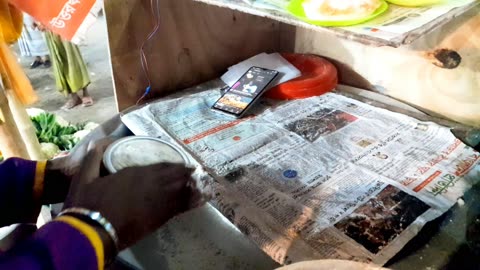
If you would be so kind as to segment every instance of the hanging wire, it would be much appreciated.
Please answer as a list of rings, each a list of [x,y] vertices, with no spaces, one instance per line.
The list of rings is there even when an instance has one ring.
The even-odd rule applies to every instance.
[[[150,93],[152,85],[149,73],[149,69],[148,62],[147,58],[145,54],[144,48],[148,41],[150,41],[155,35],[157,33],[160,26],[159,4],[159,0],[155,0],[155,7],[154,4],[154,0],[150,0],[151,13],[154,23],[154,27],[142,44],[140,48],[140,59],[143,71],[148,83],[148,85],[145,90],[145,93],[140,97],[136,103],[137,105]]]

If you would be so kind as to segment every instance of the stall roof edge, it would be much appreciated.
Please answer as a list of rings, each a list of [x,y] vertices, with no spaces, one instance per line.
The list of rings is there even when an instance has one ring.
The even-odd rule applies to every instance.
[[[223,8],[227,8],[241,12],[267,18],[287,24],[312,30],[321,32],[330,33],[338,37],[350,40],[371,46],[382,46],[399,47],[403,45],[407,45],[412,43],[419,38],[446,24],[453,19],[465,13],[478,4],[480,4],[480,1],[476,1],[464,6],[453,9],[444,15],[440,16],[421,27],[399,36],[391,40],[384,39],[353,32],[346,29],[335,27],[323,27],[310,24],[299,19],[291,15],[285,14],[274,10],[262,9],[257,8],[237,0],[193,0],[193,1],[211,5]]]

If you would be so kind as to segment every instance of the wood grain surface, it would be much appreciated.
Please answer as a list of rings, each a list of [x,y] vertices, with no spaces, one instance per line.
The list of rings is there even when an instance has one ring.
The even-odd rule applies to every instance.
[[[273,52],[278,50],[280,42],[279,22],[209,5],[188,0],[160,0],[160,7],[161,25],[157,35],[148,43],[145,50],[149,63],[150,75],[153,85],[151,94],[148,98],[158,97],[170,92],[194,85],[219,76],[231,65],[262,52]],[[148,82],[141,67],[139,51],[140,46],[154,25],[152,20],[150,1],[144,0],[111,0],[105,2],[105,10],[107,19],[112,66],[118,104],[120,111],[133,105],[144,92]]]
[[[311,53],[325,56],[333,61],[340,70],[341,83],[375,91],[400,99],[421,108],[425,111],[443,116],[469,125],[480,126],[480,5],[465,14],[452,20],[434,31],[419,38],[410,45],[394,48],[385,46],[377,47],[365,45],[333,36],[301,28],[297,28],[294,36],[281,38],[288,39],[295,38],[295,51],[302,53]],[[435,60],[431,58],[431,53],[439,49],[449,49],[459,54],[462,60],[458,66],[452,69],[443,68],[438,66]]]
[[[341,83],[383,93],[421,108],[425,111],[473,126],[480,126],[480,6],[476,6],[466,13],[442,23],[437,29],[415,39],[411,44],[396,48],[385,46],[373,46],[342,38],[329,32],[297,27],[266,18],[189,0],[162,0],[160,9],[161,25],[159,32],[146,47],[146,55],[149,60],[150,74],[153,86],[149,99],[162,96],[170,92],[182,89],[216,77],[225,72],[227,67],[263,51],[269,52],[277,51],[318,54],[331,59],[339,69]],[[121,110],[133,105],[144,92],[147,82],[140,63],[139,48],[153,26],[149,0],[110,0],[105,3],[109,34],[112,65],[118,105]],[[450,69],[439,67],[431,55],[437,49],[450,49],[462,57],[459,65]]]
[[[5,159],[12,157],[18,157],[28,159],[29,157],[26,147],[22,139],[14,118],[9,106],[8,100],[2,85],[0,82],[0,151]]]

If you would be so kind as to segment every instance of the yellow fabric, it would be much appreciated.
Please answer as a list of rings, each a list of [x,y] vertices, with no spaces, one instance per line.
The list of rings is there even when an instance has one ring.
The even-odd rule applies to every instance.
[[[20,10],[17,9],[10,5],[7,0],[0,0],[0,39],[7,43],[12,43],[16,41],[20,36],[23,26],[23,16]]]
[[[95,251],[97,259],[98,270],[104,270],[104,252],[103,243],[100,237],[96,231],[92,227],[76,218],[68,216],[62,216],[55,219],[57,221],[63,222],[68,224],[79,231],[87,237]]]
[[[39,202],[40,204],[41,197],[43,193],[44,187],[44,183],[46,167],[47,162],[45,161],[38,161],[36,167],[35,177],[34,181],[33,190],[33,197],[35,202]]]
[[[0,75],[6,87],[14,91],[21,102],[25,105],[29,105],[37,101],[38,97],[35,93],[27,77],[21,68],[9,47],[8,44],[15,42],[19,37],[21,33],[23,25],[23,15],[19,10],[8,4],[8,0],[0,0]]]

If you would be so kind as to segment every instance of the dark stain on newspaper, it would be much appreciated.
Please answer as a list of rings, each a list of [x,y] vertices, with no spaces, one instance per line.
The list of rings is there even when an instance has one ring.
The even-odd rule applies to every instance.
[[[351,214],[343,219],[334,226],[340,230],[370,251],[375,254],[379,252],[399,235],[421,215],[429,209],[429,206],[420,200],[394,187],[389,185],[376,196],[357,209]]]
[[[342,111],[328,108],[324,108],[310,115],[305,118],[295,121],[287,125],[285,128],[303,137],[312,143],[320,137],[328,135],[340,129],[357,120],[358,118],[352,115]]]

